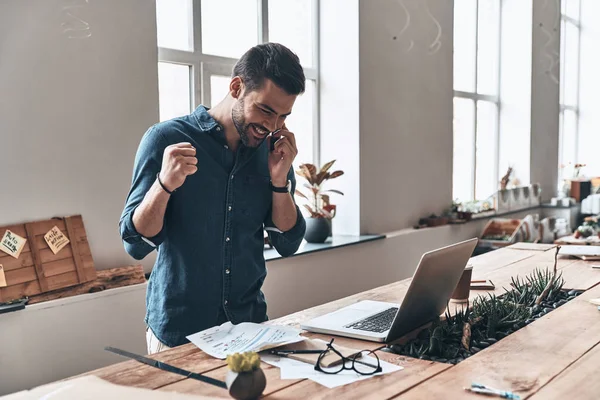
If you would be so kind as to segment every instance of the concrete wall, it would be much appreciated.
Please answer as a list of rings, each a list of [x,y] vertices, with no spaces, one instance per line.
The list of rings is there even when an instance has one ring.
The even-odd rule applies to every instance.
[[[118,221],[130,185],[134,154],[141,137],[148,127],[158,120],[158,98],[155,2],[144,0],[106,0],[93,2],[49,0],[0,1],[0,156],[2,172],[2,195],[0,199],[0,226],[80,213],[83,217],[96,267],[100,269],[129,264],[131,260],[124,251],[118,233]],[[69,4],[82,6],[72,9],[64,9]],[[68,12],[83,21],[69,17]]]
[[[540,182],[542,189],[542,198],[547,200],[556,194],[558,174],[559,124],[559,87],[560,67],[559,63],[560,39],[560,16],[560,3],[551,1],[533,1],[532,67],[531,100],[531,169],[530,174],[532,182]]]
[[[453,3],[449,1],[434,1],[410,0],[404,1],[360,0],[360,35],[360,220],[362,233],[384,232],[412,226],[417,222],[418,217],[441,211],[449,206],[452,200],[452,166],[453,138],[452,126],[453,70]]]

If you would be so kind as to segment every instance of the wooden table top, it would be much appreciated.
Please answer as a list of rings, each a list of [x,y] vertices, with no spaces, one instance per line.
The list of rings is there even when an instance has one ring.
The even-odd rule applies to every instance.
[[[403,370],[332,389],[327,388],[309,380],[280,380],[278,368],[262,363],[268,383],[263,395],[266,399],[324,398],[365,399],[486,398],[463,390],[474,381],[497,388],[516,392],[523,398],[541,399],[568,398],[577,390],[577,398],[597,398],[600,391],[600,380],[592,376],[600,362],[600,311],[587,299],[600,297],[600,269],[591,268],[590,263],[573,259],[559,259],[558,266],[565,281],[564,288],[586,290],[583,294],[559,308],[456,365],[414,359],[381,351],[377,353],[381,359],[403,366]],[[502,294],[509,286],[511,277],[528,274],[537,268],[553,268],[555,250],[552,245],[517,244],[472,258],[473,279],[491,279],[498,288],[490,293]],[[224,398],[230,398],[226,390],[132,361],[126,361],[84,374],[97,376],[113,383],[164,391],[172,391]],[[369,299],[400,303],[408,287],[410,278],[267,322],[273,324],[297,326],[301,322],[360,300]],[[191,371],[224,380],[227,370],[225,362],[206,355],[192,344],[186,344],[150,357]],[[360,349],[380,349],[382,344],[336,337],[336,344]],[[489,291],[471,291],[471,298]],[[304,332],[305,336],[328,338],[324,336]]]

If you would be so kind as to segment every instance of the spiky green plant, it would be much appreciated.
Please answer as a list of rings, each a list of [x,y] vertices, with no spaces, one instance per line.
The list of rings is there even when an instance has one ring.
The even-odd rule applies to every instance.
[[[553,272],[547,269],[543,271],[536,268],[531,274],[527,276],[522,280],[519,277],[513,278],[511,283],[512,289],[507,291],[505,296],[511,299],[512,302],[530,307],[534,306],[538,298],[550,284],[550,287],[545,298],[546,301],[550,302],[554,301],[561,291],[564,284],[564,280],[560,272],[553,280]]]
[[[507,297],[500,297],[490,294],[488,299],[482,296],[478,296],[474,301],[473,306],[473,316],[481,318],[481,322],[485,328],[485,335],[489,338],[495,338],[498,331],[503,331],[511,328],[515,325],[521,324],[531,317],[531,308],[512,301]]]

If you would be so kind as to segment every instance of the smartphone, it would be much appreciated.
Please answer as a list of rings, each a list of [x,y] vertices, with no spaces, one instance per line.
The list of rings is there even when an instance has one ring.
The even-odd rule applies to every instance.
[[[281,129],[278,129],[270,133],[271,138],[270,141],[270,150],[271,152],[275,150],[275,142],[278,140],[273,140],[273,136],[278,133]]]

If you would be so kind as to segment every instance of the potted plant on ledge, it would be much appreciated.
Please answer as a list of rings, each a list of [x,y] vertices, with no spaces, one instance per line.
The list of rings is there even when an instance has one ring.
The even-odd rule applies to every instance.
[[[335,159],[323,165],[318,172],[316,166],[309,163],[301,164],[296,174],[308,181],[303,186],[311,191],[306,194],[296,189],[295,193],[309,202],[303,206],[309,211],[309,217],[306,222],[307,226],[305,236],[305,240],[310,243],[322,243],[332,234],[331,220],[335,217],[336,211],[336,205],[330,203],[329,195],[325,193],[335,193],[343,195],[341,191],[333,189],[323,190],[323,186],[325,182],[343,175],[344,172],[340,170],[329,172],[335,161]]]

